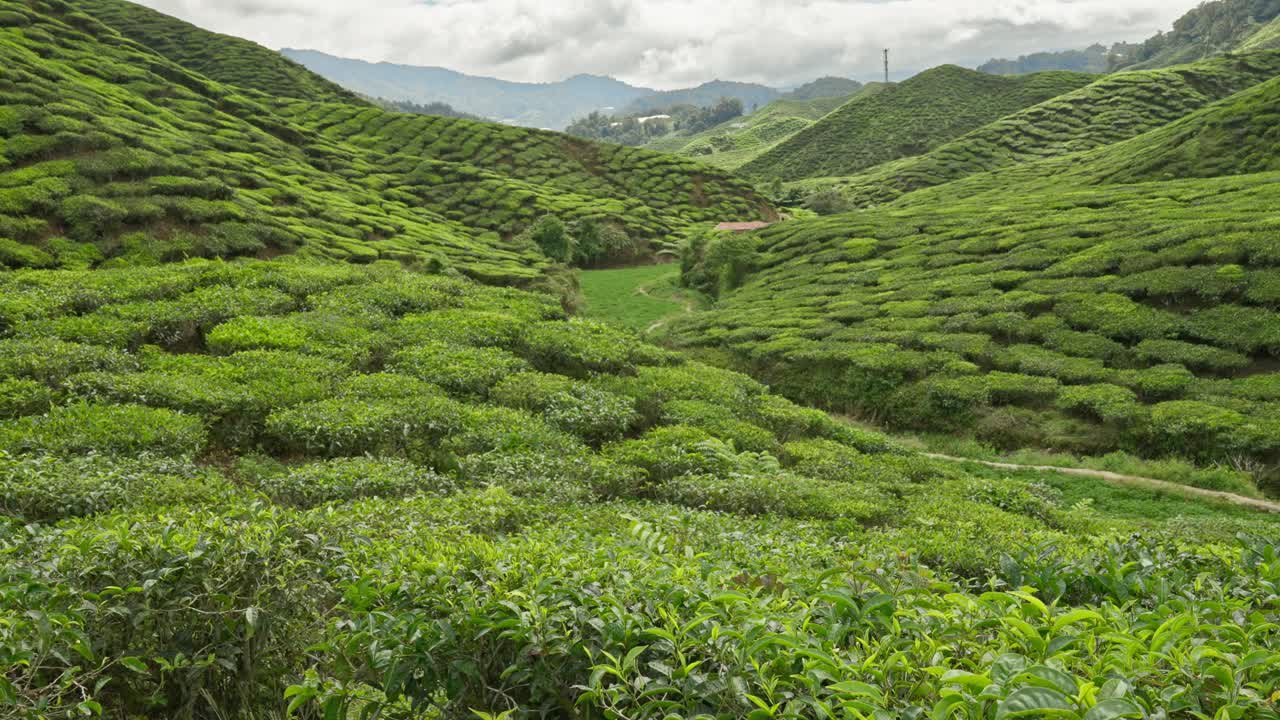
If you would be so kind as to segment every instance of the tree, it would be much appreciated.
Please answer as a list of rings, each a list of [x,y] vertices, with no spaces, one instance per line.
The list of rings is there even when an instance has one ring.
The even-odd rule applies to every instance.
[[[838,189],[832,188],[816,192],[808,197],[805,202],[806,208],[820,215],[833,215],[849,211],[852,207],[850,203]]]
[[[604,250],[599,226],[595,220],[588,218],[577,221],[572,227],[571,233],[573,237],[574,245],[573,255],[575,263],[581,266],[590,265],[600,260]]]
[[[567,263],[573,258],[574,250],[574,243],[561,220],[553,215],[544,215],[535,222],[523,235],[537,245],[548,258],[561,263]]]

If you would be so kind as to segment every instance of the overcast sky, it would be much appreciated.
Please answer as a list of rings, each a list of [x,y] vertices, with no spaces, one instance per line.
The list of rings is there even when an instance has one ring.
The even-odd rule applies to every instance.
[[[249,38],[267,46],[313,49],[363,60],[441,66],[464,72],[523,81],[550,81],[581,73],[609,75],[637,84],[664,90],[721,78],[786,86],[829,74],[865,79],[879,72],[881,48],[890,47],[895,71],[916,71],[944,63],[974,66],[993,56],[1011,57],[1044,49],[1082,48],[1094,42],[1146,39],[1197,4],[1197,0],[140,0],[147,5],[213,30]]]

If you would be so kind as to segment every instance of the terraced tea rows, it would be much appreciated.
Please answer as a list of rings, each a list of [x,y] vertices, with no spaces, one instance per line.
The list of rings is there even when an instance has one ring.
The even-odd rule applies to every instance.
[[[852,175],[885,162],[921,154],[1009,114],[1082,87],[1093,81],[1096,76],[1080,73],[1052,72],[1015,77],[996,76],[952,66],[943,66],[925,72],[863,100],[845,106],[741,168],[741,173],[752,178],[780,178],[784,180]]]
[[[77,0],[74,5],[77,11],[90,15],[125,36],[175,63],[215,81],[276,96],[296,98],[322,102],[344,102],[363,104],[355,94],[311,72],[274,51],[243,39],[211,32],[135,3],[118,0]]]
[[[284,102],[278,111],[292,122],[334,140],[385,154],[378,158],[388,173],[404,179],[422,201],[508,235],[548,211],[566,219],[588,217],[613,222],[642,237],[656,238],[673,233],[689,223],[738,218],[776,218],[776,213],[747,183],[694,162],[639,149],[592,143],[558,134],[455,119],[401,114],[351,106]],[[474,177],[482,173],[493,179],[477,184]]]

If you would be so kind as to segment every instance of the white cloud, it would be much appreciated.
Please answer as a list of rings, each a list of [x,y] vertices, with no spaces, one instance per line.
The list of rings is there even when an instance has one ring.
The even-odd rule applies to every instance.
[[[869,78],[880,68],[879,50],[890,46],[896,69],[917,70],[948,62],[973,65],[993,56],[1012,56],[1041,50],[1083,47],[1096,41],[1139,40],[1171,25],[1172,21],[1196,4],[1194,0],[426,0],[141,0],[144,4],[217,31],[246,37],[268,46],[306,48],[366,60],[442,66],[460,71],[526,81],[549,81],[580,73],[606,74],[650,87],[669,88],[720,78],[782,85],[830,74]]]

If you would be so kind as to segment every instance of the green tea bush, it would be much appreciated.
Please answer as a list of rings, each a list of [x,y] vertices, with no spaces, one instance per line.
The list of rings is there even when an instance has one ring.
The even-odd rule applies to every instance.
[[[55,392],[47,386],[34,380],[10,377],[0,380],[0,420],[16,418],[26,415],[42,414],[52,407],[56,398]]]
[[[529,365],[520,358],[506,351],[496,348],[478,348],[449,344],[442,342],[434,342],[400,350],[392,356],[389,367],[395,371],[430,381],[453,393],[464,396],[487,394],[491,388],[506,377],[529,370]]]
[[[12,378],[30,378],[53,385],[76,373],[94,370],[117,372],[132,368],[136,360],[121,351],[110,348],[49,338],[13,338],[0,340],[0,374]]]
[[[342,458],[302,466],[284,473],[270,475],[259,480],[255,487],[275,502],[298,507],[312,507],[333,502],[341,502],[370,497],[392,498],[424,493],[447,493],[455,487],[455,481],[402,460],[363,458]]]
[[[701,401],[675,401],[664,405],[662,421],[666,424],[681,425],[698,428],[742,451],[777,453],[779,440],[769,431],[759,426],[740,419],[728,408]]]
[[[664,483],[653,492],[658,499],[690,507],[744,515],[760,515],[769,514],[786,517],[834,520],[846,519],[868,524],[881,521],[891,509],[883,503],[883,498],[876,492],[857,486],[842,486],[804,477],[780,473],[766,475],[728,476],[684,475]]]
[[[1063,388],[1058,396],[1057,403],[1058,407],[1067,410],[1082,413],[1106,423],[1123,424],[1133,420],[1139,412],[1139,407],[1135,393],[1130,389],[1108,384],[1072,386]]]
[[[443,310],[427,314],[407,316],[400,320],[390,332],[397,341],[409,344],[422,344],[436,342],[482,347],[515,348],[523,323],[518,317],[501,313],[470,310]]]
[[[430,457],[439,442],[462,425],[464,408],[456,402],[440,396],[417,396],[408,398],[365,400],[355,398],[327,399],[272,412],[266,422],[266,431],[271,447],[283,452],[326,457],[349,457],[367,454],[392,456],[402,454],[412,458]]]
[[[128,508],[158,508],[176,505],[203,506],[233,497],[232,485],[217,473],[185,461],[160,458],[120,459],[93,455],[86,457],[59,459],[47,456],[15,457],[0,453],[0,512],[31,522],[50,522],[72,517],[81,517]]]
[[[530,372],[511,375],[499,383],[489,395],[494,403],[535,413],[556,427],[596,446],[619,439],[628,432],[637,419],[633,400],[596,388],[587,383],[562,376]]]
[[[537,369],[544,372],[553,372],[585,379],[594,373],[616,374],[633,374],[636,370],[634,357],[640,345],[634,336],[624,331],[599,322],[587,320],[576,320],[569,322],[543,322],[528,327],[523,334],[523,356]]]
[[[185,458],[198,454],[206,444],[206,431],[201,420],[175,411],[131,405],[110,405],[80,403],[54,408],[44,415],[25,417],[0,423],[0,449],[19,454],[79,455],[84,454],[131,455],[146,452]]]

